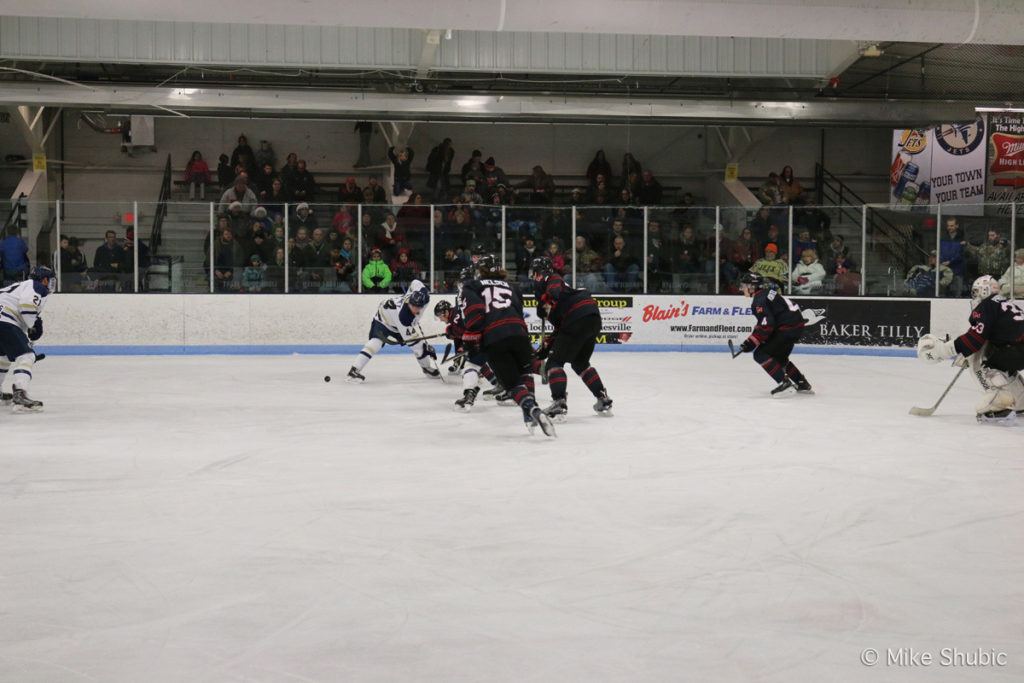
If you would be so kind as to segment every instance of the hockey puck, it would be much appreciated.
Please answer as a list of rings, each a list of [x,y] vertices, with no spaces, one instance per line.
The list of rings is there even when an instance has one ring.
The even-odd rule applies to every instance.
[[[330,382],[331,381],[331,377],[330,375],[326,375],[324,378],[325,383],[326,382]]]

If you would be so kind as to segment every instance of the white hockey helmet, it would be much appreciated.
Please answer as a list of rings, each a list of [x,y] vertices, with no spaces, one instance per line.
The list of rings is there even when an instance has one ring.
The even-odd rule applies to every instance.
[[[972,286],[971,292],[972,302],[975,306],[983,300],[991,296],[1000,292],[1000,284],[995,278],[989,275],[982,275],[975,280]]]

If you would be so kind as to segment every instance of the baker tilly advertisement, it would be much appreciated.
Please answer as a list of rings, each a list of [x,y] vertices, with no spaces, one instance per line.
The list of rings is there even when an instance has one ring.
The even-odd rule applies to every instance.
[[[724,345],[729,338],[737,342],[750,334],[755,323],[747,298],[735,296],[632,296],[633,310],[620,309],[615,318],[629,320],[631,332],[627,338],[619,343],[670,345]],[[928,301],[878,300],[792,297],[802,310],[806,323],[802,343],[823,345],[913,347],[930,326],[930,305]]]

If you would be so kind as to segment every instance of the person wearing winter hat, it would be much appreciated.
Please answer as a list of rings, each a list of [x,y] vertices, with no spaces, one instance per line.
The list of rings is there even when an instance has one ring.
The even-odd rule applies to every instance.
[[[764,257],[755,262],[750,270],[772,280],[781,285],[788,281],[788,270],[786,262],[777,258],[778,254],[778,246],[773,243],[768,243],[764,249]]]
[[[362,273],[363,293],[382,293],[387,292],[392,280],[392,274],[386,263],[382,259],[382,252],[380,248],[375,247],[371,250],[370,259],[364,267]]]

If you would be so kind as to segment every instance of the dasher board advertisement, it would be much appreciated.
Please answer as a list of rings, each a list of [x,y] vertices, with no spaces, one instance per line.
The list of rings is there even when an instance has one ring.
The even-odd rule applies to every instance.
[[[990,113],[988,118],[987,171],[986,196],[987,210],[990,215],[1010,216],[1010,202],[1018,202],[1017,211],[1019,216],[1024,215],[1024,113]]]

